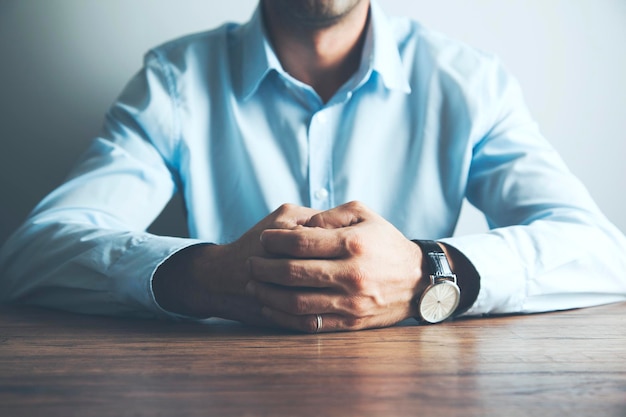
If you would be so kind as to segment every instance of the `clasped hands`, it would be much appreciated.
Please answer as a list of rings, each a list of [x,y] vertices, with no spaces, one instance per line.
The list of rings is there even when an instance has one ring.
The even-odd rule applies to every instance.
[[[308,332],[317,331],[316,314],[323,316],[323,331],[354,330],[392,325],[415,314],[412,302],[421,277],[421,252],[419,247],[402,235],[395,227],[360,203],[351,202],[324,212],[315,212],[311,209],[288,205],[280,207],[275,213],[280,225],[289,227],[267,228],[260,233],[260,242],[265,254],[252,256],[247,260],[250,278],[244,290],[262,306],[261,313],[271,322],[282,327]]]
[[[224,317],[254,324],[272,325],[304,332],[317,332],[317,315],[322,315],[324,332],[386,327],[417,314],[414,299],[422,283],[422,251],[390,223],[361,203],[351,202],[323,212],[288,204],[282,206],[262,220],[235,242],[225,245],[202,245],[172,258],[155,276],[153,286],[157,300],[164,308],[185,314]]]

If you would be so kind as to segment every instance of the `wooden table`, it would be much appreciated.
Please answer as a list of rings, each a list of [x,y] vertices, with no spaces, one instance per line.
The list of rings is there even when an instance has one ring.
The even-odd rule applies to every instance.
[[[368,416],[591,416],[626,416],[626,303],[541,315],[466,319],[433,326],[418,326],[408,322],[392,328],[348,333],[305,335],[248,327],[232,322],[217,320],[207,324],[182,323],[90,317],[23,307],[0,307],[0,416]]]

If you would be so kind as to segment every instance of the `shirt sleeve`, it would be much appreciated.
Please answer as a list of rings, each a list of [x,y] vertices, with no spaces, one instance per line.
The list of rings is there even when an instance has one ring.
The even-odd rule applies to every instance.
[[[553,147],[544,139],[525,106],[518,83],[498,63],[486,74],[484,94],[475,102],[476,117],[483,133],[472,145],[472,159],[466,195],[469,201],[485,214],[490,228],[488,233],[442,239],[466,255],[480,274],[481,286],[476,302],[465,314],[513,313],[524,312],[529,313],[583,307],[626,300],[626,240],[621,232],[604,217],[583,185],[567,168]]]
[[[62,309],[83,313],[148,317],[176,317],[161,309],[155,301],[151,286],[152,275],[158,266],[176,251],[199,242],[189,239],[155,236],[145,231],[177,190],[177,167],[174,160],[179,132],[175,110],[174,88],[156,54],[148,54],[144,68],[131,80],[118,100],[107,114],[102,133],[91,145],[65,183],[48,195],[35,209],[24,224],[6,243],[0,252],[0,302],[13,301]]]

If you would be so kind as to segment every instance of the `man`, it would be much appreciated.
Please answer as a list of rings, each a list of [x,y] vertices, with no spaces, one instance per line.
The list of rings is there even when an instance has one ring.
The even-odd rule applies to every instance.
[[[0,298],[88,313],[192,318],[219,317],[310,332],[352,330],[388,326],[410,317],[429,323],[464,314],[534,312],[586,306],[626,300],[626,244],[624,236],[607,221],[541,135],[524,106],[518,86],[495,59],[403,19],[388,19],[373,0],[263,0],[250,22],[176,40],[150,51],[142,71],[132,80],[107,116],[103,131],[67,181],[44,200],[3,249],[0,259]],[[154,236],[144,231],[177,189],[185,196],[191,239]],[[465,196],[484,213],[493,229],[485,234],[451,238]]]

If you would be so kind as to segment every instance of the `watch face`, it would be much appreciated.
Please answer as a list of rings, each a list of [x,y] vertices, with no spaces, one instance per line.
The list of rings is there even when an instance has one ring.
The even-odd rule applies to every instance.
[[[428,287],[422,296],[420,301],[419,308],[421,317],[426,321],[432,323],[437,323],[446,319],[452,314],[458,305],[460,297],[460,292],[458,286],[451,282],[441,282],[441,283]]]

